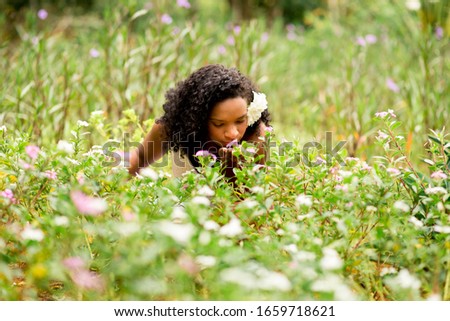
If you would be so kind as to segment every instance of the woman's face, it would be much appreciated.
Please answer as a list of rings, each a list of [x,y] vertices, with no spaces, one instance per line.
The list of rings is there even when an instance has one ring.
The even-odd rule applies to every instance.
[[[208,129],[209,139],[218,143],[222,146],[225,146],[234,140],[240,141],[243,137],[248,125],[247,116],[247,101],[241,97],[227,99],[215,105],[212,110],[208,122]]]

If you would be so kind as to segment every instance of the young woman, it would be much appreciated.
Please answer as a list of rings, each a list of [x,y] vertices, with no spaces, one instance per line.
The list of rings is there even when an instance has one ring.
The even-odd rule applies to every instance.
[[[269,116],[265,94],[257,93],[255,86],[251,80],[233,68],[227,68],[221,65],[207,65],[194,72],[186,79],[180,82],[166,93],[166,101],[163,106],[164,115],[158,119],[138,149],[130,153],[130,164],[129,171],[133,176],[143,167],[150,165],[159,159],[169,150],[173,150],[173,168],[174,176],[179,176],[184,172],[199,166],[196,155],[208,153],[215,159],[222,162],[225,166],[225,176],[233,177],[233,167],[238,166],[231,154],[232,146],[248,141],[257,145],[259,154],[264,155],[264,147],[261,138],[269,125]],[[258,162],[264,163],[264,158]]]

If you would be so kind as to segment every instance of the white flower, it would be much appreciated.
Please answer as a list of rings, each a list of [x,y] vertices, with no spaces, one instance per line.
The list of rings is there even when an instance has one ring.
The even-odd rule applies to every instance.
[[[57,149],[64,152],[68,154],[73,154],[74,152],[74,148],[73,144],[68,142],[64,140],[60,140],[57,145]]]
[[[157,181],[159,177],[157,173],[152,169],[148,167],[141,169],[139,172],[140,175],[144,177],[147,177],[154,181]]]
[[[238,235],[242,233],[243,229],[241,225],[240,220],[236,218],[232,218],[229,223],[228,223],[220,228],[219,233],[220,234],[229,237],[233,237]]]
[[[5,125],[1,125],[3,126],[0,126],[0,132],[6,132],[7,130],[6,126]]]
[[[334,300],[344,300],[349,301],[356,300],[355,296],[346,284],[336,275],[328,274],[321,279],[315,280],[311,286],[311,290],[319,292],[330,292],[334,294]]]
[[[394,208],[404,212],[408,212],[410,209],[409,205],[405,202],[401,200],[397,201],[393,204]]]
[[[69,219],[65,216],[56,216],[55,218],[54,216],[54,221],[55,225],[60,226],[65,226],[69,225]]]
[[[433,227],[435,232],[446,234],[450,234],[450,226],[442,226],[436,225]]]
[[[178,243],[184,245],[188,243],[195,232],[195,227],[191,224],[178,224],[168,221],[163,221],[158,224],[159,230],[164,234],[169,236],[173,239]]]
[[[264,189],[262,187],[258,186],[255,186],[250,189],[252,193],[258,194],[262,194],[264,193]]]
[[[426,195],[427,194],[447,194],[447,190],[442,187],[430,187],[425,190]]]
[[[289,291],[292,287],[291,283],[286,276],[278,272],[270,271],[262,267],[254,266],[247,266],[246,269],[235,267],[225,269],[220,273],[220,277],[223,281],[238,284],[245,288],[250,289],[276,290],[281,291]]]
[[[279,272],[269,271],[265,269],[260,269],[262,270],[257,271],[259,276],[258,287],[265,290],[270,290],[289,291],[292,287],[291,283],[287,277]]]
[[[254,98],[253,99],[247,110],[248,122],[248,126],[250,126],[254,124],[261,116],[262,112],[267,109],[268,105],[266,98],[266,95],[263,93],[258,93],[253,91]]]
[[[257,201],[249,199],[247,199],[243,201],[242,204],[244,206],[247,208],[254,208],[258,206],[260,204]]]
[[[187,218],[187,215],[183,207],[181,206],[175,206],[171,214],[171,218],[174,220],[183,220]]]
[[[342,266],[342,261],[337,252],[333,249],[329,248],[325,248],[323,251],[324,256],[323,257],[320,262],[322,269],[327,270],[333,270],[340,269]]]
[[[417,227],[423,227],[423,225],[424,225],[422,221],[418,220],[415,216],[411,216],[408,221]]]
[[[207,221],[203,224],[203,228],[204,226],[205,230],[208,230],[217,231],[220,227],[215,221],[209,220]]]
[[[200,255],[196,257],[195,260],[199,266],[200,265],[202,268],[206,268],[211,267],[215,265],[217,260],[216,259],[214,256],[208,256]]]
[[[204,196],[213,196],[215,194],[213,190],[208,186],[204,185],[206,186],[202,186],[198,191],[198,194]]]
[[[311,207],[313,203],[311,197],[306,195],[302,194],[298,196],[297,195],[295,202],[296,200],[296,204],[298,204],[300,206],[304,206]]]
[[[402,269],[395,278],[390,281],[389,283],[394,286],[405,289],[410,289],[417,290],[419,289],[421,284],[419,280],[407,270],[406,269]]]
[[[375,212],[377,211],[377,207],[375,207],[371,205],[370,205],[366,207],[366,211],[371,212]]]
[[[421,4],[419,0],[406,0],[406,2],[405,4],[407,8],[408,9],[412,11],[417,11],[421,8]]]
[[[78,120],[77,123],[78,127],[87,127],[89,126],[88,122],[80,120]]]
[[[44,236],[44,234],[41,229],[30,227],[32,226],[27,225],[21,233],[21,237],[25,240],[30,240],[39,241],[43,240]]]
[[[192,199],[192,203],[200,205],[209,206],[210,204],[210,202],[208,198],[204,196],[197,196]]]
[[[383,139],[389,138],[389,135],[384,132],[380,130],[378,130],[378,136],[376,138],[380,140],[385,140]]]
[[[380,272],[380,276],[383,276],[389,274],[396,274],[397,272],[397,270],[395,268],[391,267],[383,267]]]

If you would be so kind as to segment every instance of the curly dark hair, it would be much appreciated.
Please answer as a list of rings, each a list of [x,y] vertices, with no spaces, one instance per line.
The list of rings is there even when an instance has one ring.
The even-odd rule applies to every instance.
[[[169,148],[176,152],[180,151],[181,155],[186,155],[194,166],[199,166],[193,155],[208,141],[208,134],[207,123],[213,107],[217,104],[227,99],[240,97],[245,99],[249,105],[253,99],[253,91],[257,91],[256,87],[250,79],[242,74],[236,68],[227,68],[222,65],[216,64],[211,64],[203,67],[194,72],[186,79],[177,83],[175,87],[168,90],[166,94],[166,100],[163,107],[165,113],[157,122],[163,124],[169,141]],[[269,126],[270,117],[269,112],[265,110],[258,121],[248,127],[244,135],[243,140],[253,134],[259,127],[261,122]]]

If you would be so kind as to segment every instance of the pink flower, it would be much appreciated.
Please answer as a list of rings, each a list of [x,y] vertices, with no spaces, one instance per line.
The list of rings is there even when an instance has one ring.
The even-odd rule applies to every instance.
[[[100,52],[96,49],[95,48],[91,48],[89,52],[89,53],[92,58],[98,58],[100,56]]]
[[[386,81],[386,86],[392,91],[396,93],[398,93],[400,90],[399,86],[395,83],[393,79],[389,78]]]
[[[22,160],[19,160],[20,163],[22,167],[26,170],[30,169],[34,169],[34,166],[31,164],[27,163]]]
[[[375,117],[382,118],[384,118],[389,115],[390,116],[394,118],[396,118],[396,115],[392,109],[387,110],[389,111],[384,111],[375,113]]]
[[[226,145],[226,148],[231,148],[235,146],[238,146],[239,144],[237,140],[235,139],[231,141],[231,142]]]
[[[101,291],[104,287],[104,283],[100,276],[95,273],[91,271],[85,270],[78,270],[71,273],[71,277],[74,283],[79,287],[85,290],[92,290]]]
[[[356,43],[362,47],[366,46],[366,41],[363,37],[359,36],[358,36],[356,40]]]
[[[336,185],[335,188],[336,190],[340,190],[344,192],[348,192],[348,185],[344,184],[345,185]]]
[[[261,35],[261,39],[262,43],[263,43],[267,42],[269,38],[269,34],[266,32],[265,32]]]
[[[437,171],[431,174],[431,178],[439,180],[440,179],[447,179],[447,175],[441,170],[440,170],[438,171]]]
[[[233,29],[234,34],[238,35],[241,31],[241,27],[238,25],[236,25]]]
[[[41,20],[45,20],[48,16],[48,12],[44,9],[40,9],[37,13],[38,18]]]
[[[77,270],[85,268],[85,264],[86,265],[82,258],[78,257],[69,257],[63,260],[63,265],[69,269],[72,270]]]
[[[208,156],[212,157],[215,162],[217,158],[217,156],[213,154],[206,150],[201,150],[199,151],[194,155],[197,157],[208,157]]]
[[[435,30],[435,34],[437,39],[439,40],[443,38],[444,34],[444,31],[442,27],[438,26]]]
[[[136,214],[128,210],[126,210],[122,212],[122,215],[125,221],[134,221],[136,218]]]
[[[219,55],[225,55],[226,53],[226,48],[222,45],[220,45],[217,50],[218,50]]]
[[[18,202],[17,201],[15,197],[14,196],[13,192],[9,189],[6,189],[0,193],[0,196],[2,196],[10,200],[10,202],[14,204]]]
[[[246,149],[246,153],[247,152],[251,154],[255,154],[257,152],[256,148],[252,147],[250,147]]]
[[[81,214],[93,216],[97,216],[101,214],[107,210],[107,204],[105,200],[100,198],[92,197],[86,195],[80,191],[72,191],[70,194],[71,199],[77,209]]]
[[[227,38],[227,42],[230,46],[234,46],[235,44],[235,40],[233,36],[228,36]]]
[[[401,173],[400,170],[399,170],[396,168],[387,168],[386,171],[392,175],[395,176],[399,175]]]
[[[85,178],[83,173],[79,172],[77,175],[77,180],[80,185],[83,185],[85,182]]]
[[[177,0],[177,5],[180,7],[188,9],[192,6],[191,5],[188,0]]]
[[[38,146],[32,145],[27,145],[25,149],[28,156],[34,160],[37,158],[40,151],[40,148]]]
[[[171,16],[167,14],[163,14],[161,18],[161,22],[164,24],[168,24],[167,25],[172,23],[173,21],[172,17]]]
[[[265,129],[266,132],[272,133],[273,131],[273,127],[269,126],[268,125]]]
[[[55,171],[51,170],[48,170],[44,173],[45,177],[46,177],[51,180],[56,180],[57,178],[57,174]]]
[[[370,166],[365,162],[364,161],[361,168],[364,170],[369,171],[373,170],[372,169],[372,167]]]
[[[377,38],[376,36],[372,34],[369,34],[365,36],[365,40],[367,44],[373,44],[377,42]]]

